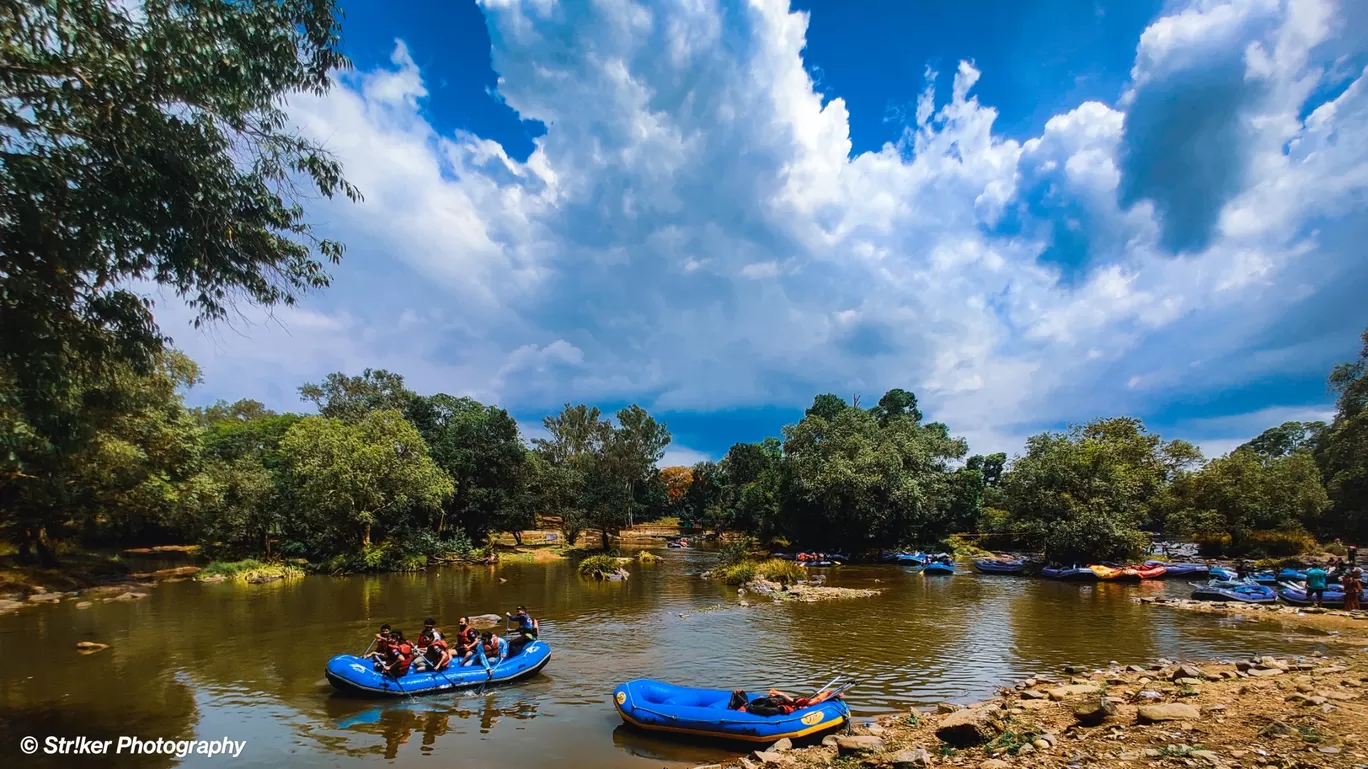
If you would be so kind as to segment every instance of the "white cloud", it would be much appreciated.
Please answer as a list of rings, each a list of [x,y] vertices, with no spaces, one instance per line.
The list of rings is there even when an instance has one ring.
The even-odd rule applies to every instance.
[[[367,201],[311,208],[319,225],[351,247],[335,290],[275,325],[255,326],[248,339],[192,345],[207,371],[236,391],[291,387],[335,369],[392,367],[423,388],[497,399],[509,407],[553,409],[566,400],[635,399],[656,407],[708,409],[763,404],[800,405],[819,391],[914,389],[929,414],[976,441],[975,450],[1016,450],[1027,427],[1130,411],[1158,392],[1212,387],[1281,367],[1320,365],[1320,341],[1287,342],[1256,355],[1242,352],[1356,263],[1346,236],[1368,189],[1368,91],[1363,72],[1337,99],[1296,118],[1331,66],[1316,53],[1332,41],[1339,56],[1366,43],[1337,40],[1337,6],[1313,0],[1205,0],[1155,21],[1139,41],[1131,88],[1116,107],[1091,101],[1049,120],[1041,136],[1019,143],[993,134],[995,111],[974,98],[978,70],[962,62],[953,73],[950,102],[935,104],[929,84],[899,141],[852,158],[845,104],[816,94],[802,58],[807,18],[782,0],[755,0],[725,13],[711,0],[657,6],[622,0],[575,6],[543,0],[483,0],[503,100],[523,116],[548,125],[526,163],[509,158],[498,144],[466,133],[442,135],[424,119],[422,73],[400,43],[388,68],[344,75],[328,97],[297,99],[290,110],[301,128],[337,152]],[[1207,245],[1174,257],[1168,249],[1176,206],[1127,180],[1146,113],[1206,61],[1232,56],[1240,63],[1239,136],[1219,188]],[[1192,376],[1192,360],[1207,361],[1201,380]]]

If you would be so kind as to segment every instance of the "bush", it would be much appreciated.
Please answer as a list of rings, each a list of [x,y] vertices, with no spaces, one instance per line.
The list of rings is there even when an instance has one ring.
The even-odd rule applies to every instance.
[[[757,565],[755,569],[756,576],[760,578],[785,585],[789,585],[806,580],[807,573],[804,567],[795,562],[774,558],[765,561]]]
[[[1251,532],[1238,543],[1234,542],[1229,534],[1203,534],[1196,538],[1202,556],[1213,557],[1284,558],[1315,551],[1320,547],[1311,534],[1299,529],[1257,531]]]
[[[729,543],[720,550],[719,565],[723,567],[734,566],[751,560],[754,543],[749,539]]]
[[[577,569],[581,575],[602,578],[609,574],[615,573],[622,565],[622,559],[606,554],[599,554],[584,558],[578,565]]]
[[[752,561],[747,560],[742,562],[720,567],[709,572],[709,576],[714,579],[719,579],[729,585],[740,585],[754,580],[756,573],[756,564]]]
[[[242,582],[259,582],[304,576],[305,571],[296,565],[278,562],[263,562],[253,559],[228,562],[216,561],[209,564],[196,575],[196,579],[203,580],[219,577]]]
[[[648,565],[652,565],[660,563],[664,559],[660,556],[647,551],[643,550],[636,555],[636,560],[639,564]]]

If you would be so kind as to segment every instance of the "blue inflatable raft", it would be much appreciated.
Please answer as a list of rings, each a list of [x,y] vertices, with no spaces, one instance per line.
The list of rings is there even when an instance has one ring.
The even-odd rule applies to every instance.
[[[1097,579],[1095,572],[1086,567],[1074,566],[1070,567],[1044,567],[1040,573],[1042,577],[1052,579],[1074,581],[1089,581]]]
[[[1230,601],[1261,604],[1276,603],[1277,595],[1273,589],[1267,586],[1247,581],[1231,581],[1213,580],[1205,584],[1194,584],[1192,599],[1214,601]]]
[[[1148,567],[1163,566],[1166,570],[1162,577],[1186,577],[1207,576],[1210,570],[1205,564],[1185,562],[1173,563],[1155,560],[1146,561],[1144,565]]]
[[[1304,584],[1297,584],[1283,583],[1277,593],[1280,598],[1290,604],[1301,606],[1310,606],[1314,603],[1308,598]],[[1340,586],[1329,586],[1325,591],[1321,603],[1322,607],[1342,608],[1345,601],[1345,594]]]
[[[770,743],[783,738],[798,739],[834,730],[843,726],[850,718],[849,708],[841,699],[833,699],[783,715],[766,716],[728,709],[731,691],[683,687],[648,679],[639,679],[619,685],[614,691],[614,704],[626,724],[644,730],[669,734],[758,743]]]
[[[1215,580],[1232,581],[1237,579],[1237,574],[1235,570],[1224,567],[1213,567],[1208,570],[1209,576]]]
[[[325,672],[328,680],[339,692],[369,696],[393,696],[420,695],[490,684],[504,684],[536,675],[549,661],[551,647],[538,639],[494,667],[492,678],[479,663],[464,667],[448,667],[445,671],[413,670],[398,679],[375,671],[373,661],[352,655],[336,655],[328,661]]]
[[[1023,573],[1025,566],[1025,562],[1018,560],[1006,561],[987,559],[975,561],[974,565],[977,570],[983,573],[992,574],[1003,574],[1014,575]]]
[[[933,576],[940,575],[952,575],[956,572],[953,564],[940,561],[932,561],[925,564],[921,571],[923,575]]]

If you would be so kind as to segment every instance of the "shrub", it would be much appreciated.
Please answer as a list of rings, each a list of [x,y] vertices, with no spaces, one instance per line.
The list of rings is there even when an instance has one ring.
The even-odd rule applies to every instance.
[[[807,576],[806,569],[802,566],[795,562],[775,558],[759,563],[755,568],[756,576],[773,582],[777,582],[783,585],[789,585],[806,580]]]
[[[196,575],[196,579],[202,580],[219,577],[242,582],[258,582],[278,579],[299,577],[305,574],[304,570],[296,565],[278,562],[263,562],[253,559],[228,562],[216,561],[209,564]]]
[[[1300,529],[1252,531],[1236,544],[1229,534],[1215,534],[1199,535],[1196,539],[1201,555],[1208,557],[1236,557],[1269,558],[1290,557],[1317,550],[1319,545],[1310,534]]]
[[[709,573],[712,578],[720,579],[729,585],[739,585],[753,580],[756,575],[756,564],[752,561],[747,560],[741,562],[717,568]]]
[[[648,565],[652,565],[660,563],[664,559],[660,556],[645,550],[641,550],[636,556],[636,560],[639,564]]]
[[[754,546],[752,540],[747,539],[730,543],[723,547],[720,552],[719,565],[723,567],[730,567],[751,560],[751,555]]]
[[[581,575],[602,578],[609,574],[615,573],[621,566],[623,560],[607,554],[599,554],[584,558],[578,565],[577,569]]]

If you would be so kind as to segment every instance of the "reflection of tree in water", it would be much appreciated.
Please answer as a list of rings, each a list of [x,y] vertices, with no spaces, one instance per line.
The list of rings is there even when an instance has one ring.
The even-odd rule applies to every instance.
[[[451,720],[478,720],[480,733],[489,733],[502,719],[529,720],[539,715],[537,703],[519,701],[503,705],[498,704],[493,694],[482,697],[477,708],[463,702],[445,703],[419,700],[396,702],[356,712],[353,707],[357,701],[339,697],[330,698],[327,709],[336,726],[336,730],[311,732],[311,736],[326,750],[355,757],[377,755],[393,761],[401,746],[409,742],[415,732],[422,733],[421,744],[424,752],[430,752],[441,738],[454,731],[457,735],[466,731]],[[381,737],[382,743],[357,738],[357,734]]]

